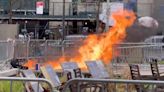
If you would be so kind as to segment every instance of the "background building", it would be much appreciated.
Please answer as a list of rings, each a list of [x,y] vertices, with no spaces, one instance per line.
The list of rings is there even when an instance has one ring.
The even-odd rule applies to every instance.
[[[158,31],[163,33],[164,35],[164,25],[163,27],[164,23],[164,15],[163,17],[164,13],[164,0],[154,0],[153,5],[154,5],[153,8],[153,15],[152,16],[157,19],[160,25],[159,26],[159,30]]]
[[[19,24],[19,30],[20,34],[22,30],[26,29],[28,33],[33,32],[35,36],[33,37],[37,38],[41,38],[45,37],[47,32],[48,32],[52,34],[50,38],[60,38],[61,34],[59,33],[59,29],[63,28],[62,24],[63,16],[63,0],[12,0],[0,0],[0,23],[8,23],[8,20],[12,19],[12,23],[15,24]],[[66,35],[73,34],[80,34],[85,33],[86,29],[89,33],[93,33],[96,31],[96,27],[98,8],[98,4],[97,0],[65,0],[65,33]],[[152,16],[157,19],[160,23],[160,25],[162,25],[163,21],[163,13],[163,9],[164,1],[162,0],[109,0],[112,2],[123,2],[125,8],[134,10],[135,11],[138,17],[147,16]],[[43,15],[36,14],[36,2],[38,1],[43,1],[44,3]],[[163,32],[163,30],[162,26],[160,26],[160,28],[156,30],[159,32]],[[102,3],[100,3],[100,9],[99,13],[103,12],[102,7]],[[106,2],[106,0],[101,0],[101,2]],[[11,3],[10,5],[10,1],[12,1]],[[140,29],[143,30],[145,29]]]

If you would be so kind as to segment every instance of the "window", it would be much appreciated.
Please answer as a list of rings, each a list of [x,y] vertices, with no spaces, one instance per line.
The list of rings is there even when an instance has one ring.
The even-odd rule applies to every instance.
[[[160,14],[161,15],[163,16],[164,14],[164,5],[160,5],[159,9],[160,7],[160,12],[159,10]]]

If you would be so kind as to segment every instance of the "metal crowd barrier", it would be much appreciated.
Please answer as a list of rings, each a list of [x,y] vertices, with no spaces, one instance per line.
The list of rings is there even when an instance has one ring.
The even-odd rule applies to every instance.
[[[39,90],[39,88],[40,83],[46,83],[48,85],[50,92],[53,92],[53,87],[50,81],[47,80],[42,78],[24,78],[20,77],[22,78],[18,77],[0,77],[0,81],[10,81],[10,92],[13,92],[12,88],[14,80],[15,81],[19,81],[24,83],[27,82],[37,82],[37,92],[41,92]],[[25,90],[25,92],[26,92],[26,91]]]
[[[112,79],[98,79],[84,78],[86,79],[82,78],[76,78],[78,79],[73,79],[69,81],[65,84],[63,89],[62,92],[67,92],[68,88],[75,83],[77,83],[77,85],[79,85],[77,88],[78,91],[76,92],[81,92],[80,89],[80,84],[85,83],[87,84],[88,83],[101,85],[105,85],[109,84],[107,85],[113,84],[114,87],[110,86],[109,86],[108,91],[106,90],[102,90],[100,91],[103,92],[109,92],[109,90],[112,90],[112,92],[136,92],[136,90],[134,89],[135,90],[130,90],[130,86],[135,85],[148,85],[151,87],[147,90],[152,90],[150,91],[145,91],[148,92],[156,92],[157,89],[155,89],[156,87],[156,85],[164,85],[164,81],[160,81],[146,80],[128,80]],[[119,84],[124,84],[125,86],[121,86],[121,88],[118,87]],[[138,91],[137,92],[145,92],[141,89]],[[123,87],[124,87],[124,90],[120,91],[119,90]],[[104,89],[108,86],[103,86]],[[93,92],[90,90],[86,91],[89,92]],[[161,90],[160,92],[162,92]]]
[[[64,40],[66,41],[56,40],[35,40],[25,41],[17,40],[15,41],[14,54],[14,58],[23,59],[41,59],[39,58],[44,59],[53,59],[63,56],[67,56],[65,57],[71,56],[70,52],[73,51],[75,51],[75,49],[79,49],[78,48],[81,44],[77,41],[72,41],[68,40],[70,41]]]
[[[13,53],[14,55],[13,51],[14,53],[14,47],[13,49],[14,45],[12,41],[0,41],[0,53],[1,51],[0,56],[0,62],[9,60],[13,58]]]
[[[78,49],[83,43],[83,41],[81,40],[63,40],[65,41],[57,40],[28,40],[30,41],[22,40],[16,40],[14,41],[1,41],[0,44],[0,61],[5,61],[9,60],[13,58],[22,59],[36,59],[53,60],[58,58],[62,56],[69,57],[75,56],[74,55],[74,53],[69,53],[78,51]],[[149,59],[154,58],[158,58],[159,60],[163,60],[164,58],[164,44],[162,43],[120,43],[122,44],[118,44],[114,45],[113,52],[113,62],[120,63],[130,62],[134,63],[134,62],[138,63],[142,63],[149,62]]]
[[[155,43],[121,43],[123,44],[119,44],[121,45],[115,48],[114,48],[113,52],[114,51],[113,53],[117,52],[116,53],[119,55],[114,55],[113,61],[117,63],[146,63],[150,61],[150,59],[155,58],[159,60],[163,60],[164,58],[163,53],[164,55],[164,44],[162,43],[157,43],[159,44]]]

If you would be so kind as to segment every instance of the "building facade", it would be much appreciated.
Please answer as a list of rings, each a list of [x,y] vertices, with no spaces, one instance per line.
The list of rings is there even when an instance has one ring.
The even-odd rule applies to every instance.
[[[52,31],[52,33],[54,33],[58,31],[62,26],[63,14],[63,1],[61,0],[11,0],[12,2],[12,7],[10,8],[9,0],[0,0],[0,19],[1,23],[4,23],[9,20],[9,17],[11,17],[13,23],[17,23],[20,24],[20,33],[22,29],[27,29],[28,32],[33,32],[36,36],[36,38],[43,38],[44,34],[47,29]],[[85,32],[84,28],[88,27],[87,31],[91,33],[95,32],[96,28],[96,22],[98,10],[98,5],[97,0],[64,0],[66,1],[65,6],[65,25],[66,35],[71,34],[81,34],[84,30]],[[137,13],[138,17],[145,16],[152,16],[158,19],[160,19],[164,16],[162,16],[163,11],[162,8],[164,3],[163,0],[156,0],[154,3],[154,0],[111,0],[109,1],[116,2],[123,2],[125,6],[125,8],[134,10]],[[39,1],[43,1],[44,3],[43,15],[40,15],[36,14],[36,2]],[[101,13],[102,9],[102,4],[100,4],[100,9],[99,13]],[[101,2],[105,2],[107,0],[101,0]],[[12,14],[9,13],[12,11]]]
[[[164,13],[164,0],[154,0],[153,16],[152,14],[152,16],[156,19],[157,19],[159,23],[159,27],[158,31],[162,33],[159,34],[164,34],[164,25],[163,27],[164,23],[164,15],[163,17]]]

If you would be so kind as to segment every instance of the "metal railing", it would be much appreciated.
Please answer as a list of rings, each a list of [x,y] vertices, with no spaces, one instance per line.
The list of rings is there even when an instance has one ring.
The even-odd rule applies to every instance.
[[[29,2],[25,0],[14,0],[16,1],[12,1],[12,5],[13,13],[18,12],[25,14],[28,12],[35,12],[36,8],[36,4],[37,0],[32,0]],[[10,6],[9,5],[9,0],[0,0],[0,9],[3,9],[5,11],[3,12],[8,12]],[[44,4],[44,10],[48,10],[49,6],[48,3],[50,2],[46,0],[43,0]]]
[[[37,88],[37,92],[41,92],[39,91],[39,87],[40,83],[46,83],[48,85],[50,92],[53,92],[53,87],[50,81],[47,80],[42,78],[24,78],[20,77],[22,78],[18,77],[0,77],[0,81],[10,81],[10,92],[13,92],[12,87],[13,89],[12,85],[13,87],[13,82],[15,81],[19,81],[23,83],[30,82],[36,82]],[[24,89],[24,91],[25,91],[25,90]]]
[[[31,59],[50,58],[54,59],[52,58],[57,58],[63,56],[70,56],[70,51],[77,51],[74,49],[77,49],[80,45],[80,43],[79,42],[75,40],[76,41],[69,41],[53,40],[34,40],[26,41],[16,40],[14,44],[15,44],[14,51],[15,49],[14,54],[14,58],[23,59]]]
[[[139,85],[139,86],[143,85],[145,86],[149,85],[150,87],[149,86],[146,92],[153,92],[157,92],[158,88],[157,89],[158,85],[164,85],[164,81],[160,81],[146,80],[127,80],[111,79],[93,79],[87,78],[89,79],[85,78],[86,79],[82,78],[84,79],[80,78],[76,78],[78,79],[73,79],[69,81],[65,84],[63,89],[62,92],[67,92],[68,88],[75,83],[77,83],[78,87],[77,85],[77,90],[79,90],[76,92],[81,92],[80,89],[81,89],[80,86],[80,84],[84,83],[88,84],[87,83],[100,85],[104,85],[104,86],[101,87],[104,89],[99,92],[108,92],[109,90],[113,90],[110,92],[136,92],[136,89],[134,88],[135,89],[130,89],[130,86]],[[139,90],[137,92],[145,92],[142,88],[139,88]],[[120,84],[124,84],[124,86],[120,86],[120,88],[118,87]],[[106,90],[107,86],[106,85],[109,85],[109,86],[108,90],[107,88]],[[93,92],[90,90],[86,91],[89,92]],[[111,86],[110,85],[110,84],[113,84],[113,87]],[[120,89],[125,89],[121,91],[120,90]]]
[[[70,2],[66,2],[65,5],[65,12],[66,16],[92,16],[92,14],[96,14],[97,3],[93,2],[94,3],[82,3]],[[51,2],[49,6],[49,11],[50,15],[55,15],[53,16],[57,15],[55,16],[61,16],[62,14],[62,10],[63,2]]]
[[[66,16],[71,16],[76,15],[74,16],[81,15],[86,16],[88,14],[95,14],[96,12],[97,4],[96,2],[88,3],[84,3],[70,2],[66,2],[65,5]],[[36,8],[35,10],[36,6],[36,0],[32,0],[31,2],[27,2],[26,0],[18,0],[18,1],[13,3],[13,5],[12,9],[13,15],[29,15],[36,16]],[[63,4],[63,2],[53,2],[51,1],[49,2],[45,0],[43,0],[45,4],[44,7],[44,11],[42,12],[49,13],[49,15],[60,16],[58,15],[62,16]],[[7,11],[9,8],[8,2],[4,2],[0,1],[1,3],[0,2],[0,7],[2,14],[7,14]]]
[[[1,50],[0,57],[0,63],[2,61],[6,61],[12,59],[13,57],[13,53],[14,55],[13,51],[14,53],[14,47],[13,49],[14,45],[12,41],[0,41],[0,52]]]
[[[136,91],[135,87],[134,89],[130,89],[131,86],[138,85],[148,85],[151,87],[147,88],[147,90],[151,90],[151,92],[156,92],[156,90],[158,90],[157,86],[160,85],[164,85],[164,81],[145,80],[127,80],[111,79],[98,79],[84,78],[86,79],[82,78],[77,78],[75,79],[69,80],[64,86],[62,92],[68,92],[68,90],[69,86],[75,84],[76,82],[78,86],[74,89],[77,89],[77,92],[80,92],[80,84],[85,83],[85,84],[98,85],[102,85],[101,88],[102,86],[101,92],[108,92],[109,90],[113,90],[113,92],[120,92],[120,91],[118,90],[123,89],[121,92],[137,92]],[[10,81],[10,92],[14,92],[12,90],[13,82],[15,81],[19,81],[24,83],[27,82],[37,82],[38,88],[39,89],[39,84],[39,83],[43,82],[47,84],[48,84],[49,88],[50,91],[48,92],[54,92],[53,89],[51,82],[45,79],[39,78],[35,79],[31,78],[26,78],[10,77],[0,77],[0,81]],[[138,92],[143,92],[141,87]],[[92,92],[91,90],[87,90],[87,92]],[[108,89],[105,89],[109,86],[106,85],[110,85]],[[114,86],[110,86],[111,84]],[[120,87],[118,86],[123,85]],[[91,88],[93,87],[91,86],[90,86]],[[40,91],[38,89],[38,92]]]
[[[115,53],[116,52],[120,54],[114,57],[116,58],[113,58],[113,61],[121,63],[145,63],[150,61],[150,59],[155,58],[159,60],[163,60],[164,58],[163,56],[164,52],[164,47],[163,49],[164,44],[162,43],[123,43],[121,44],[119,45],[121,46],[116,46],[118,47],[114,48]]]
[[[90,14],[88,15],[95,14],[97,13],[97,7],[98,9],[97,4],[99,2],[89,2],[85,3],[87,2],[82,3],[76,2],[66,2],[65,5],[66,9],[65,7],[66,15],[68,16],[77,15],[75,16],[80,15],[85,15]],[[33,16],[36,16],[36,10],[35,12],[36,5],[35,5],[37,1],[38,0],[31,0],[31,2],[27,2],[26,0],[18,0],[15,2],[13,2],[13,5],[12,10],[13,8],[13,13],[26,15],[26,14],[29,15],[33,14]],[[62,13],[62,8],[63,2],[56,2],[43,0],[45,4],[44,7],[44,12],[46,12],[50,14],[51,15],[57,15],[55,16],[60,15],[61,17]],[[138,7],[136,7],[137,9],[138,15],[141,16],[149,15],[151,16],[153,12],[155,7],[154,8],[152,3],[137,3]],[[1,9],[3,13],[1,14],[3,14],[7,13],[7,11],[9,8],[9,4],[8,4],[9,2],[4,0],[0,0],[0,9]],[[100,11],[102,11],[102,6],[103,8],[102,3],[104,2],[101,2],[100,7]],[[28,11],[29,10],[31,11]]]
[[[6,41],[1,41],[0,44],[0,53],[1,51],[0,57],[0,61],[7,61],[13,58],[22,59],[36,59],[53,60],[63,56],[67,57],[71,57],[75,55],[75,54],[83,43],[83,42],[85,38],[79,38],[79,37],[74,40],[71,38],[72,40],[63,40],[65,41],[57,40],[24,40]],[[164,44],[162,43],[121,43],[113,46],[113,63],[145,63],[150,61],[150,59],[155,58],[160,59],[158,60],[163,60],[164,58],[163,53],[164,55]],[[70,53],[70,52],[74,52],[75,53]]]

